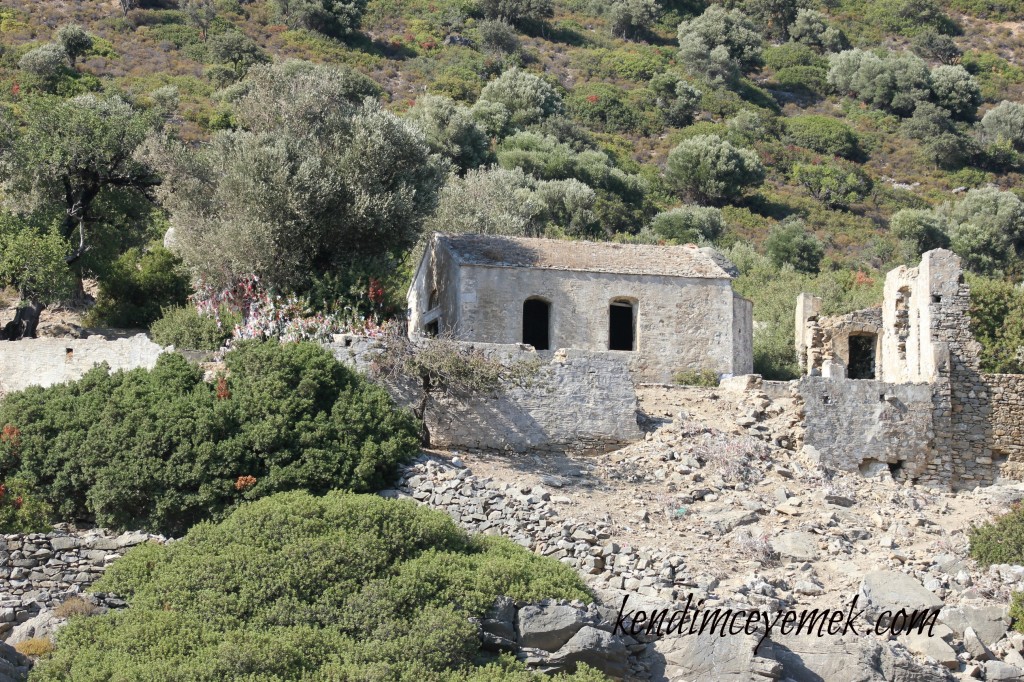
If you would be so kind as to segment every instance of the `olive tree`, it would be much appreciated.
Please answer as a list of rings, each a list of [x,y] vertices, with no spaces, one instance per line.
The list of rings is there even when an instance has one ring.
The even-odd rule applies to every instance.
[[[795,218],[789,218],[772,228],[765,242],[766,253],[776,267],[789,265],[799,272],[817,273],[825,251],[819,239],[808,230],[803,220]]]
[[[911,46],[913,51],[921,57],[949,65],[958,63],[963,54],[951,36],[936,31],[934,28],[926,28],[914,36]]]
[[[209,30],[217,14],[217,10],[215,5],[214,0],[185,0],[182,5],[183,10],[189,23],[194,27],[199,30],[203,41],[207,40]]]
[[[794,182],[806,188],[811,195],[828,209],[847,208],[852,204],[864,200],[873,188],[872,180],[857,164],[836,162],[820,163],[798,163],[793,166],[792,174]]]
[[[240,31],[231,30],[216,34],[209,39],[207,49],[210,56],[213,60],[219,63],[231,64],[237,77],[241,77],[253,65],[269,61],[268,56],[252,39]]]
[[[702,92],[669,71],[655,76],[649,81],[648,86],[655,95],[658,108],[662,111],[666,122],[672,126],[682,127],[691,124],[701,101]]]
[[[841,30],[830,26],[824,14],[816,10],[810,9],[798,9],[792,24],[789,28],[789,35],[791,40],[823,52],[836,52],[843,49],[847,43],[846,37]]]
[[[56,43],[62,47],[66,55],[70,67],[74,68],[79,58],[87,53],[92,49],[94,42],[93,37],[77,24],[70,24],[62,27],[55,34]]]
[[[33,335],[39,314],[61,292],[66,292],[65,277],[81,276],[86,266],[96,267],[100,258],[111,257],[111,245],[128,240],[133,236],[115,232],[124,224],[116,219],[117,206],[146,195],[160,181],[148,165],[133,158],[149,131],[162,121],[154,112],[141,112],[117,96],[106,97],[90,94],[67,99],[45,97],[26,101],[21,121],[6,120],[0,135],[0,180],[7,210],[26,218],[7,229],[6,246],[21,255],[4,254],[6,281],[19,289],[24,303],[13,326],[9,325],[2,336],[10,339]],[[64,270],[56,280],[53,255],[60,251]],[[35,242],[39,252],[30,258],[27,254]],[[12,274],[20,260],[22,274]]]
[[[982,101],[981,91],[973,76],[961,65],[941,65],[932,70],[930,75],[932,92],[937,104],[950,112],[951,116],[956,120],[969,121],[974,119],[978,107]]]
[[[506,112],[503,116],[509,129],[517,129],[539,122],[548,117],[561,111],[562,107],[561,97],[553,86],[538,76],[518,68],[511,68],[485,85],[478,100],[477,108],[487,110],[487,115],[493,117],[502,117],[498,104]]]
[[[698,17],[681,23],[678,28],[678,39],[680,47],[680,59],[694,76],[705,77],[714,82],[730,81],[761,64],[762,39],[749,18],[737,9],[727,10],[719,5],[711,5]]]
[[[654,216],[649,227],[651,232],[658,237],[678,243],[695,243],[704,241],[710,242],[720,237],[724,230],[724,226],[721,210],[716,208],[688,205],[661,212]]]
[[[883,56],[859,49],[853,49],[829,56],[830,67],[827,77],[828,82],[838,94],[852,96],[877,108],[902,116],[910,116],[919,102],[928,100],[932,96],[930,72],[925,62],[915,55],[907,53],[887,53]]]
[[[904,246],[908,260],[916,260],[927,251],[939,248],[949,248],[949,235],[951,225],[949,219],[931,210],[925,209],[902,209],[893,215],[890,221],[890,229],[892,233]]]
[[[738,148],[716,135],[698,135],[682,142],[671,151],[668,157],[665,173],[666,182],[682,195],[706,204],[723,204],[729,199],[738,197],[746,188],[758,186],[764,181],[765,170],[756,152],[745,148]]]
[[[661,8],[655,0],[614,0],[610,4],[607,11],[613,35],[627,39],[640,37],[647,33],[656,22],[661,12]]]
[[[413,121],[423,130],[427,141],[433,151],[447,158],[463,171],[478,167],[486,162],[490,156],[490,140],[482,128],[472,119],[468,109],[458,105],[450,98],[428,94],[420,96],[408,113],[409,120]]]
[[[517,26],[521,26],[525,24],[538,22],[553,16],[553,0],[478,0],[478,11],[483,14],[485,18],[502,20]]]
[[[1019,150],[1024,150],[1024,104],[1004,100],[995,107],[986,112],[980,123],[983,138],[990,142],[995,142],[1002,140],[1010,143]]]
[[[989,187],[970,190],[958,204],[945,206],[943,211],[953,223],[950,233],[951,248],[960,255],[970,269],[983,274],[996,272],[1008,265],[1015,255],[1019,257],[1024,250],[1024,202],[1013,193]]]
[[[23,55],[18,63],[19,69],[41,90],[47,92],[53,92],[57,81],[67,70],[68,55],[60,45],[51,43],[33,49]]]
[[[421,130],[384,109],[374,100],[366,97],[366,80],[347,71],[303,63],[289,62],[251,68],[242,95],[235,101],[236,130],[218,132],[206,143],[195,147],[161,137],[148,141],[143,157],[159,169],[165,180],[158,193],[175,231],[175,249],[195,274],[209,284],[228,287],[245,275],[256,274],[267,287],[300,292],[317,276],[380,258],[397,257],[417,241],[425,219],[432,213],[449,164],[432,152]]]
[[[291,26],[307,29],[335,37],[344,37],[355,33],[360,27],[362,18],[369,0],[273,0],[279,16]]]

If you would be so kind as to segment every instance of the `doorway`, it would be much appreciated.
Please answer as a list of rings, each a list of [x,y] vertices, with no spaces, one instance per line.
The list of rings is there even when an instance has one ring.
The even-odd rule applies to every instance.
[[[526,300],[523,305],[523,320],[522,343],[533,346],[537,351],[550,350],[550,303],[541,299],[532,298]]]

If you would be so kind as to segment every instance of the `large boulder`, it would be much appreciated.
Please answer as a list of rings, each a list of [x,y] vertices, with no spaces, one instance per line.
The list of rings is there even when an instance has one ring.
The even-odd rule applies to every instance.
[[[884,624],[901,609],[907,613],[925,610],[930,612],[940,610],[944,605],[942,600],[926,588],[914,577],[898,571],[875,571],[864,576],[859,591],[859,607],[865,609],[866,613],[874,619],[879,619]],[[888,618],[884,616],[885,612],[891,614]]]
[[[516,615],[516,636],[519,647],[534,648],[550,652],[556,652],[564,645],[584,626],[594,624],[586,612],[568,605],[542,604],[538,605],[528,605],[519,609]]]
[[[14,627],[6,639],[7,644],[12,645],[35,638],[52,638],[58,628],[66,623],[65,619],[58,618],[52,610],[46,610]]]
[[[920,665],[904,651],[901,655],[874,638],[849,635],[822,638],[793,634],[786,636],[773,634],[773,641],[766,640],[758,651],[761,656],[770,657],[782,663],[784,677],[795,682],[935,682],[952,679],[947,670],[934,665]]]
[[[27,658],[20,654],[11,646],[0,641],[0,682],[24,682],[27,678],[30,667],[30,663]]]
[[[547,661],[556,668],[571,672],[575,671],[578,664],[583,663],[600,670],[613,679],[622,679],[628,671],[628,651],[626,645],[618,636],[591,626],[584,626]]]
[[[1010,625],[1009,606],[993,605],[978,605],[962,604],[958,606],[942,608],[939,619],[953,630],[958,636],[962,637],[968,628],[972,628],[980,640],[990,647],[1004,637]]]

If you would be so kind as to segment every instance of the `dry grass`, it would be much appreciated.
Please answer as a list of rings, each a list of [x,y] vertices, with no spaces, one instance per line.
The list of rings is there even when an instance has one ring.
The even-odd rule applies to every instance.
[[[52,652],[54,648],[53,641],[46,637],[37,637],[14,644],[14,648],[23,655],[35,658],[44,656]]]
[[[100,608],[78,596],[74,596],[65,601],[54,609],[54,615],[59,618],[69,618],[73,616],[82,615],[88,616],[97,614]]]

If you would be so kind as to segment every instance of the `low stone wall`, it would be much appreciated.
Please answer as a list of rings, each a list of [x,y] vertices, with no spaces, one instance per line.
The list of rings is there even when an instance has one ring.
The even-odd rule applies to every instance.
[[[91,530],[73,533],[59,532],[45,534],[13,535],[0,535],[0,639],[5,639],[14,627],[29,620],[43,610],[54,608],[71,596],[80,593],[103,574],[108,565],[134,546],[150,540],[164,542],[165,538],[138,532],[130,532],[118,535],[102,530]]]
[[[510,384],[494,393],[461,397],[433,397],[425,417],[432,446],[451,449],[510,450],[515,452],[544,451],[606,451],[640,439],[643,435],[637,423],[637,397],[628,365],[617,353],[569,350],[540,353],[519,345],[468,343],[474,348],[510,363],[526,360],[540,360],[536,375],[528,378],[526,385]],[[365,371],[373,352],[374,340],[356,337],[343,337],[328,346],[338,359]],[[388,382],[387,387],[398,403],[409,406],[418,404],[422,395],[420,387],[411,382]]]
[[[891,384],[879,381],[835,379],[807,376],[798,381],[798,391],[803,401],[804,423],[804,446],[811,448],[824,466],[845,471],[856,471],[875,464],[889,464],[897,480],[907,476],[918,482],[943,485],[948,483],[949,475],[933,457],[935,436],[933,422],[932,385],[925,384]]]
[[[169,350],[153,342],[143,333],[132,337],[111,340],[101,336],[91,336],[87,339],[45,338],[0,342],[0,395],[21,390],[33,385],[45,387],[79,379],[97,364],[106,362],[112,370],[154,367],[158,356]]]
[[[991,399],[991,412],[990,416],[991,430],[991,447],[997,462],[1005,458],[1001,463],[1001,475],[1017,480],[1024,480],[1024,375],[992,374],[983,374],[982,379],[989,388]]]

